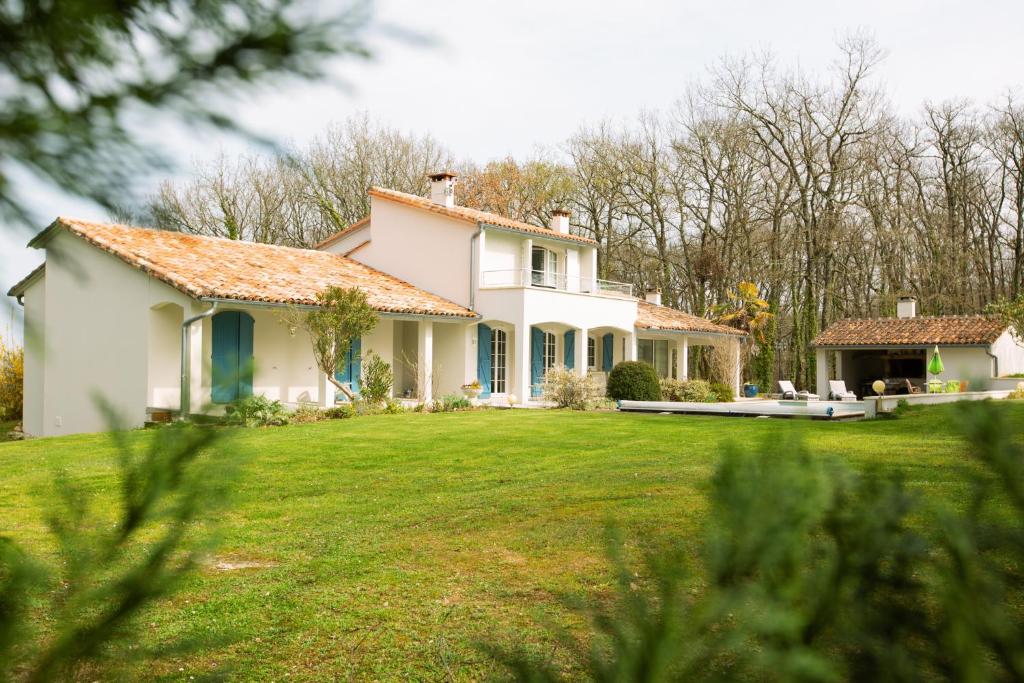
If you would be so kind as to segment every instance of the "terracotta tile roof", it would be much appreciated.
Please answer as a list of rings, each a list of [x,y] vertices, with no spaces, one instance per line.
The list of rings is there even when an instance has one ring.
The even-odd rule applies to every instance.
[[[184,293],[197,298],[217,298],[270,303],[316,304],[316,294],[329,286],[357,287],[364,291],[371,306],[382,312],[476,318],[472,311],[356,261],[331,253],[157,230],[89,222],[59,217],[47,231],[61,227]],[[45,231],[33,243],[46,239]]]
[[[934,345],[987,345],[993,343],[1008,327],[999,320],[990,316],[975,315],[967,316],[916,317],[912,318],[845,319],[834,322],[814,340],[813,346],[911,346]]]
[[[43,274],[45,270],[45,262],[38,266],[9,289],[6,295],[15,297],[24,293],[28,286],[30,284],[39,276]]]
[[[642,300],[638,302],[637,328],[656,330],[682,331],[745,336],[745,333],[734,328],[718,324],[703,318],[668,307],[657,305]]]
[[[370,224],[370,215],[365,217],[328,237],[312,247],[318,250],[330,245],[350,233]]]
[[[562,234],[545,227],[541,227],[510,219],[496,214],[459,206],[449,208],[438,204],[426,198],[385,188],[372,187],[369,191],[370,196],[393,201],[471,223],[485,223],[524,233],[540,235],[550,239],[566,240],[595,246],[597,242],[589,238],[570,234]]]

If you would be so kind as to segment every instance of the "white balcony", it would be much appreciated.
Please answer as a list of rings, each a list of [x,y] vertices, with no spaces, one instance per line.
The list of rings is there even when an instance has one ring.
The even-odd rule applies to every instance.
[[[632,284],[600,279],[566,275],[561,273],[546,271],[523,269],[510,269],[508,270],[493,270],[481,272],[480,288],[491,288],[528,287],[576,293],[628,297],[632,296]]]

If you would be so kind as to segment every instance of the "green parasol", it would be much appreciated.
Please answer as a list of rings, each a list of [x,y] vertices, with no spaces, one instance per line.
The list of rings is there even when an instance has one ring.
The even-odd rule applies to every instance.
[[[939,351],[938,346],[935,346],[932,357],[929,363],[928,368],[929,373],[933,375],[938,375],[945,371]]]

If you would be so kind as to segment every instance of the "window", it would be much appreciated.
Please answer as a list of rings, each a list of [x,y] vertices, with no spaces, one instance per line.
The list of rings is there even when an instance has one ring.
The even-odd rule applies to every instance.
[[[558,258],[555,252],[543,247],[535,246],[532,249],[531,262],[531,285],[554,288],[557,284]]]
[[[506,376],[507,340],[506,331],[499,329],[492,330],[491,347],[491,393],[506,394]]]
[[[637,342],[638,354],[638,359],[654,367],[659,377],[665,378],[669,377],[670,369],[670,352],[668,340],[639,339]]]
[[[587,368],[596,368],[596,339],[592,337],[588,337],[587,342]]]
[[[550,332],[544,332],[543,359],[543,370],[545,374],[554,366],[556,361],[556,335]]]

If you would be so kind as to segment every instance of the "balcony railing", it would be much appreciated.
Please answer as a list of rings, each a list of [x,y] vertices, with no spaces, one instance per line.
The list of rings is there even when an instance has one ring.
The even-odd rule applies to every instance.
[[[632,284],[599,279],[565,275],[561,273],[523,269],[482,271],[480,287],[485,288],[510,287],[524,287],[528,286],[537,288],[588,294],[606,294],[622,296],[632,296]]]

